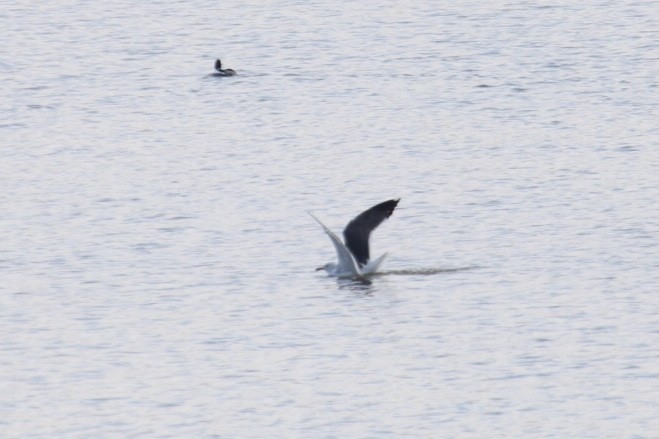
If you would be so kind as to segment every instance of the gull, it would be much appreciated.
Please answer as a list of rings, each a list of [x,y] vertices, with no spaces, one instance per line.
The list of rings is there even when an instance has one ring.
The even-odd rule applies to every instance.
[[[315,270],[325,270],[330,276],[341,277],[355,277],[375,273],[387,255],[386,253],[369,262],[369,239],[371,232],[377,228],[383,221],[391,216],[400,199],[392,199],[376,205],[361,213],[347,224],[343,232],[345,244],[313,214],[309,213],[322,227],[331,240],[336,250],[338,259],[337,263],[330,262]]]

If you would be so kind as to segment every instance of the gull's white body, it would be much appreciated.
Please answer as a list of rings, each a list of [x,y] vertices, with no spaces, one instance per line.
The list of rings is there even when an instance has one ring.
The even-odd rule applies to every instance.
[[[387,252],[375,259],[369,262],[361,268],[350,251],[342,241],[316,217],[310,213],[311,216],[319,223],[331,240],[336,250],[338,261],[337,263],[328,263],[322,267],[331,276],[342,278],[357,277],[375,273],[387,255]]]

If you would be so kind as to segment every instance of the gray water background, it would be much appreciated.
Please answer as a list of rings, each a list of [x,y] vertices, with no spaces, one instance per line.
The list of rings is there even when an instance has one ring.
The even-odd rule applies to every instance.
[[[6,438],[659,438],[659,5],[656,1],[490,2],[200,1],[180,2],[0,2],[0,84],[0,436]],[[390,252],[383,273],[368,284],[337,281],[312,270],[335,257],[329,240],[306,212],[312,211],[337,233],[359,211],[393,197],[402,197],[398,210],[372,236],[372,253]],[[209,77],[216,56],[240,74],[232,78]]]

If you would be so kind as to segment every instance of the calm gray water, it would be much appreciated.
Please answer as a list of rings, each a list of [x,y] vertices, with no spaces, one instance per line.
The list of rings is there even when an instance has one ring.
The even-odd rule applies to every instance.
[[[655,2],[377,2],[263,1],[41,2],[2,2],[0,137],[0,437],[14,438],[659,438],[659,4]],[[359,211],[393,197],[402,197],[398,210],[372,235],[372,253],[390,252],[382,273],[367,284],[337,281],[312,270],[335,257],[330,241],[306,212],[312,211],[337,233]],[[209,77],[217,56],[240,74],[233,78]]]

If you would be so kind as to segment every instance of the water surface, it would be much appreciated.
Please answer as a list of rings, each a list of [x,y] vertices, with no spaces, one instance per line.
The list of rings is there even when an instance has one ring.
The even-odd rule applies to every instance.
[[[659,384],[659,235],[658,26],[655,2],[597,2],[543,5],[527,2],[390,3],[302,2],[86,2],[34,5],[23,1],[3,7],[0,73],[4,93],[0,108],[0,205],[0,352],[0,433],[6,438],[261,438],[265,437],[658,438]],[[388,198],[403,198],[396,212],[372,236],[372,254],[390,253],[381,274],[366,282],[335,281],[313,269],[334,258],[331,242],[306,212],[311,211],[338,233],[356,213]],[[216,56],[239,74],[231,78],[210,77]]]

